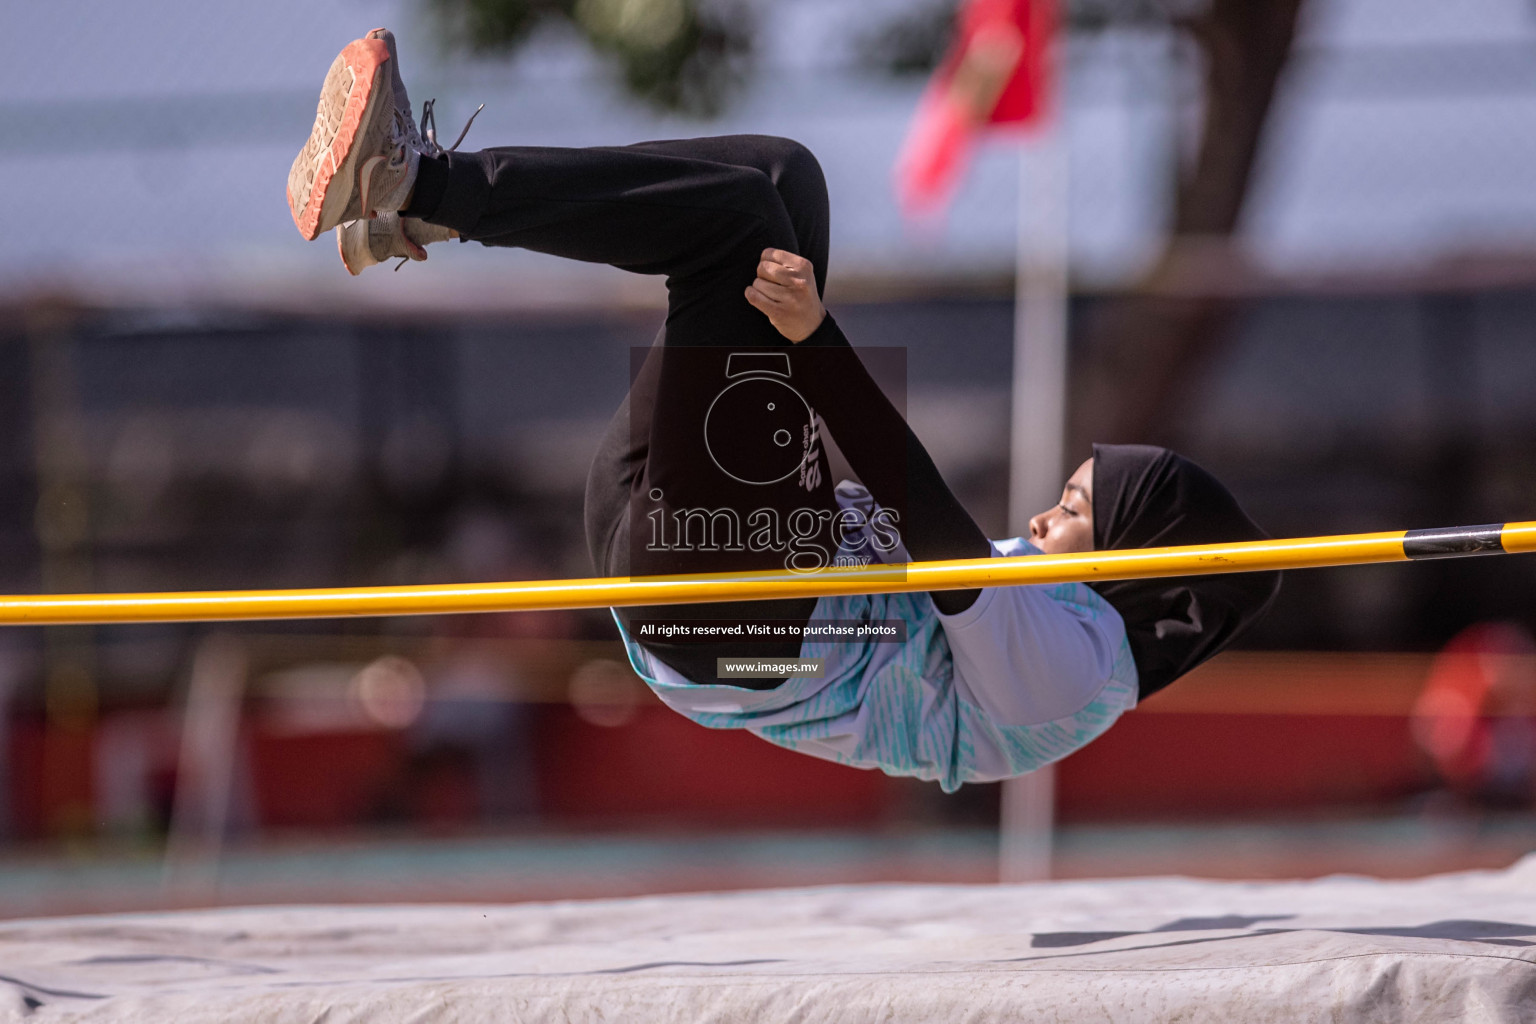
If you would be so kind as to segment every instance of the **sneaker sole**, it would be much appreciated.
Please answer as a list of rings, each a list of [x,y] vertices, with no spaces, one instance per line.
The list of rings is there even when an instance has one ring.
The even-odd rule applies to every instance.
[[[311,240],[338,224],[355,191],[357,154],[381,147],[388,119],[376,117],[381,98],[392,105],[387,46],[379,39],[359,39],[351,43],[337,56],[326,76],[312,132],[291,167],[286,196],[296,225],[303,238]]]

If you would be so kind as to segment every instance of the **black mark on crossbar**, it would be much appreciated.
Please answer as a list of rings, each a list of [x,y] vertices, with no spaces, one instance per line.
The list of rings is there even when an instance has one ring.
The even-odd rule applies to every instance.
[[[1403,542],[1404,555],[1413,560],[1472,555],[1505,553],[1500,539],[1504,524],[1406,531]]]

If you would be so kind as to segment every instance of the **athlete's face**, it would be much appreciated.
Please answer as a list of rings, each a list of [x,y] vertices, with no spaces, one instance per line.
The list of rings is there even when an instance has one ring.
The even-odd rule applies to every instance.
[[[1064,486],[1061,503],[1031,518],[1029,525],[1031,543],[1049,555],[1093,550],[1093,509],[1092,502],[1093,460],[1089,459],[1079,466]]]

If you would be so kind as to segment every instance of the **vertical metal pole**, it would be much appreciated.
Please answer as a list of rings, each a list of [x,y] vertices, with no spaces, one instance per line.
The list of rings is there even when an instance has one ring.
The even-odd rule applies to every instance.
[[[1058,502],[1065,473],[1063,454],[1065,439],[1067,367],[1067,175],[1065,145],[1055,119],[1044,123],[1021,147],[1020,160],[1012,397],[1009,527],[1012,535],[1027,535],[1030,516]],[[1002,783],[999,876],[1004,883],[1040,880],[1050,877],[1055,794],[1054,768],[1049,767]]]
[[[187,896],[208,898],[217,891],[219,862],[227,829],[239,746],[240,716],[248,666],[246,651],[236,638],[217,634],[204,639],[195,652],[184,710],[173,807],[165,854],[163,883]]]

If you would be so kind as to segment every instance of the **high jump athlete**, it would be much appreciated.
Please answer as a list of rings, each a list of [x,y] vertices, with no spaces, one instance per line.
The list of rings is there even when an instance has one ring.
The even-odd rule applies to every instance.
[[[586,491],[586,532],[596,571],[606,576],[773,569],[815,570],[836,564],[952,559],[1250,540],[1265,537],[1216,478],[1174,452],[1145,446],[1099,445],[1065,484],[1061,502],[1030,520],[1030,537],[990,541],[951,493],[929,456],[820,302],[828,262],[829,208],[820,166],[805,147],[781,138],[738,136],[580,149],[518,147],[446,153],[414,124],[392,36],[381,28],[343,49],[326,77],[312,134],[293,165],[287,191],[295,222],[306,239],[335,228],[343,261],[353,274],[392,256],[426,259],[425,244],[454,237],[666,276],[667,318],[595,456]],[[1270,604],[1279,585],[1277,572],[615,610],[633,668],[670,707],[710,728],[746,728],[773,743],[850,765],[936,780],[946,789],[1030,772],[1093,740],[1127,709],[1222,649]],[[777,623],[761,640],[673,641],[650,628],[660,621]],[[801,635],[807,623],[899,623],[898,640]],[[732,675],[718,660],[746,656],[785,667],[769,679]],[[822,435],[830,433],[860,481],[833,486]],[[792,659],[820,659],[819,671],[806,669]]]

